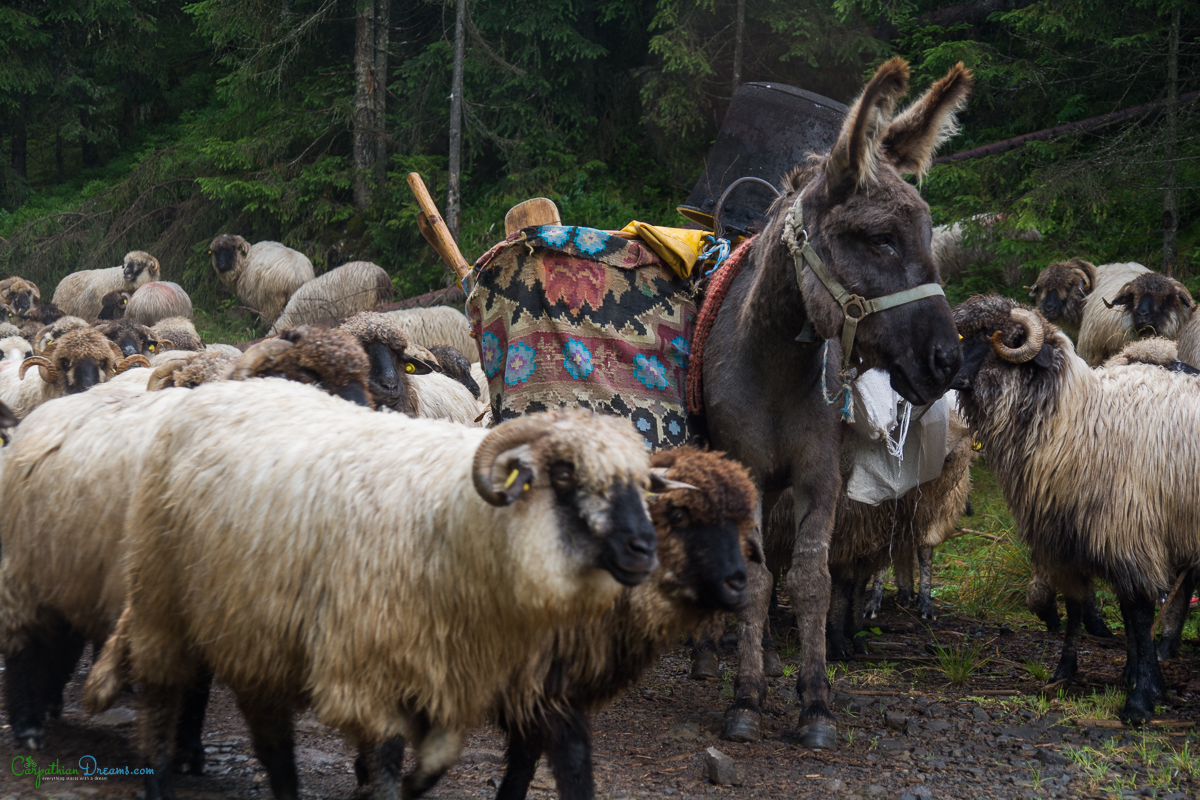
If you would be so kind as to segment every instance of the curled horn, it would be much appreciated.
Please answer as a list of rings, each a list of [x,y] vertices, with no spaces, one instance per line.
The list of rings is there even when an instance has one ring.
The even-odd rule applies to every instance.
[[[1089,277],[1085,271],[1078,268],[1072,270],[1072,274],[1078,274],[1081,280],[1082,285],[1085,291],[1091,291],[1091,282]]]
[[[58,370],[48,358],[41,356],[32,356],[23,360],[19,368],[18,377],[23,380],[27,370],[32,366],[38,366],[41,370],[43,380],[48,383],[56,383],[58,379]]]
[[[229,375],[229,380],[243,380],[257,376],[265,361],[273,359],[295,346],[294,342],[281,339],[268,339],[249,348],[238,360],[233,367]]]
[[[115,368],[115,374],[120,374],[129,369],[135,366],[147,367],[148,369],[151,365],[150,362],[144,355],[138,354],[134,354],[119,361]]]
[[[1001,358],[1014,363],[1025,363],[1037,356],[1041,349],[1044,339],[1044,331],[1040,319],[1030,309],[1016,308],[1010,311],[1010,317],[1024,328],[1026,335],[1026,341],[1021,347],[1011,348],[1005,345],[1002,340],[1003,332],[998,330],[992,335],[991,340],[994,349]]]
[[[475,453],[472,468],[472,476],[475,489],[484,500],[493,506],[505,506],[510,504],[520,492],[523,485],[532,475],[520,475],[502,492],[497,491],[492,482],[492,472],[495,461],[503,452],[537,440],[548,433],[551,423],[537,417],[526,417],[503,423],[488,434]]]
[[[1105,298],[1102,297],[1101,300],[1105,306],[1105,307],[1109,309],[1113,309],[1117,305],[1109,301]]]
[[[161,364],[154,369],[148,381],[147,386],[147,391],[159,391],[174,385],[170,379],[174,372],[190,363],[188,358],[175,358]]]

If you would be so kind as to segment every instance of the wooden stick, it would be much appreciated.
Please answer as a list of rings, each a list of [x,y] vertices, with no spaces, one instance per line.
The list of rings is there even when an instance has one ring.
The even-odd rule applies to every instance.
[[[1180,572],[1173,587],[1155,618],[1150,634],[1152,640],[1155,635],[1160,625],[1163,616],[1171,604],[1183,581],[1189,571],[1185,569]]]
[[[449,231],[422,179],[417,172],[407,174],[407,181],[417,200],[419,206],[425,214],[435,241],[434,246],[456,278],[460,281],[469,273],[470,268]]]

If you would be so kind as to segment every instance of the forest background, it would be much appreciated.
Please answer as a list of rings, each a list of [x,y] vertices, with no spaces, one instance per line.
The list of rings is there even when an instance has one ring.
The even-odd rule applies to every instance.
[[[992,236],[999,260],[969,269],[947,290],[952,302],[993,288],[1017,296],[1046,263],[1077,255],[1098,263],[1133,261],[1177,275],[1200,297],[1200,102],[1200,4],[1177,0],[969,0],[449,0],[14,0],[0,7],[0,273],[28,277],[49,292],[62,276],[74,270],[112,266],[131,248],[151,251],[205,313],[202,329],[252,334],[211,270],[206,246],[217,233],[239,233],[250,241],[279,240],[307,254],[320,271],[353,260],[371,260],[388,269],[399,292],[409,297],[447,284],[446,272],[416,229],[416,208],[403,175],[419,170],[442,206],[446,203],[455,27],[462,6],[464,34],[460,245],[470,261],[503,237],[503,214],[512,204],[539,194],[557,201],[565,222],[612,229],[635,219],[669,225],[684,222],[675,210],[696,183],[735,87],[746,81],[779,81],[849,103],[875,65],[897,53],[912,62],[914,95],[962,59],[978,78],[960,133],[941,153],[947,155],[1064,125],[1068,130],[986,155],[936,165],[920,186],[938,224],[1001,212],[1001,229],[1037,228],[1042,241]],[[968,224],[968,238],[990,235]]]

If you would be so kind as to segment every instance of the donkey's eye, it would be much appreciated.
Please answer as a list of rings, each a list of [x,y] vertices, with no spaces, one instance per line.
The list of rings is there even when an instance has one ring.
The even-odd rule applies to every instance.
[[[873,235],[869,237],[869,242],[874,246],[884,248],[892,249],[892,239],[889,235],[883,234],[878,235]]]

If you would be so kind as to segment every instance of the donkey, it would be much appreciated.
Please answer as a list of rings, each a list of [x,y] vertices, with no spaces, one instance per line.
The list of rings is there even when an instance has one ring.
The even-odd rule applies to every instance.
[[[840,485],[841,428],[839,411],[825,399],[843,383],[837,365],[887,369],[894,389],[913,404],[928,404],[943,394],[957,373],[963,356],[949,306],[941,292],[931,249],[931,220],[928,205],[900,174],[925,174],[936,148],[958,130],[954,115],[965,103],[973,79],[961,62],[894,120],[895,103],[907,92],[909,69],[901,58],[893,58],[880,67],[851,108],[830,153],[815,155],[788,176],[761,235],[753,243],[714,321],[702,366],[703,395],[711,444],[748,466],[758,487],[758,518],[760,522],[785,488],[793,488],[796,528],[788,586],[801,637],[803,658],[796,686],[801,705],[797,735],[802,747],[836,748],[836,726],[829,702],[830,687],[825,670],[825,621],[831,591],[827,555]],[[727,711],[722,737],[746,741],[761,736],[761,705],[766,692],[761,639],[773,582],[767,566],[748,565],[752,602],[739,618],[739,671],[734,702]],[[910,299],[864,317],[864,298],[878,298],[902,292]],[[811,248],[802,262],[783,240],[789,225],[797,255]],[[846,291],[817,275],[814,258]],[[844,364],[840,341],[851,341]]]

